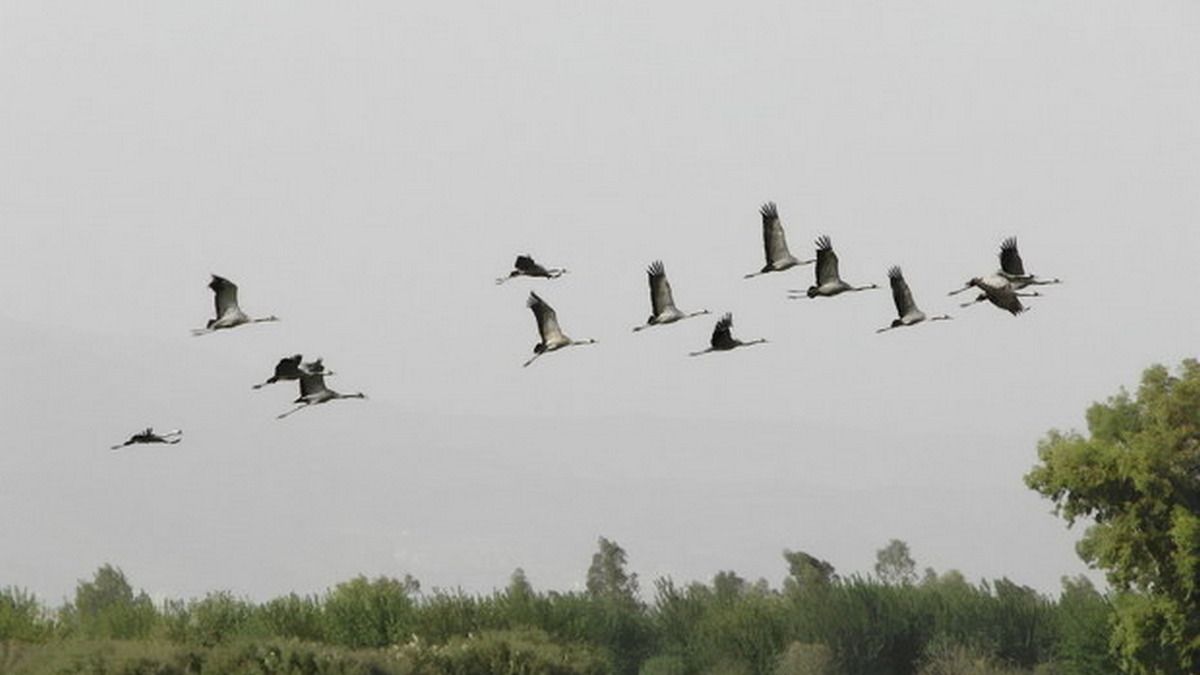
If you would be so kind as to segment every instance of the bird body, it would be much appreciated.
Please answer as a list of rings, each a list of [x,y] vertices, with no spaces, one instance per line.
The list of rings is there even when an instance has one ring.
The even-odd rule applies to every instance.
[[[201,335],[218,330],[231,328],[248,323],[279,321],[274,315],[260,318],[252,318],[243,312],[238,304],[238,286],[227,279],[214,274],[208,286],[214,293],[215,311],[216,317],[208,321],[204,329],[193,329],[193,335]]]
[[[1003,287],[1006,281],[1014,291],[1019,291],[1029,286],[1057,284],[1062,282],[1057,278],[1044,279],[1027,273],[1017,246],[1017,237],[1009,237],[1002,241],[999,255],[1001,269],[992,274],[981,278],[985,284],[995,287]],[[968,307],[974,304],[990,300],[986,293],[980,293],[971,301],[959,305],[963,307]],[[964,291],[972,287],[969,282],[963,288],[951,293],[951,295]]]
[[[133,435],[122,444],[111,446],[110,450],[116,450],[130,445],[139,444],[178,444],[181,440],[182,430],[178,429],[167,432],[163,434],[156,434],[151,426]]]
[[[710,340],[710,347],[704,350],[690,353],[689,356],[697,356],[716,351],[728,351],[738,348],[768,342],[764,337],[744,342],[733,337],[731,333],[733,322],[732,313],[726,313],[715,325]]]
[[[675,306],[671,286],[666,276],[664,264],[660,261],[654,261],[647,270],[652,308],[652,313],[644,325],[638,326],[632,329],[636,332],[651,326],[673,323],[683,319],[710,313],[707,309],[685,314]]]
[[[811,264],[815,260],[801,260],[791,255],[786,242],[785,234],[775,202],[768,202],[759,209],[762,217],[762,229],[766,264],[759,272],[746,274],[744,278],[749,278],[772,272],[783,271],[796,266]]]
[[[321,404],[332,400],[353,398],[366,399],[365,393],[359,392],[345,394],[327,388],[324,382],[325,373],[321,372],[303,372],[299,378],[300,396],[292,402],[298,406],[277,416],[280,419],[308,406]]]
[[[1042,294],[1036,292],[1022,293],[1017,290],[1012,283],[1002,276],[998,275],[993,275],[986,277],[979,277],[973,278],[967,282],[967,287],[976,287],[982,291],[982,296],[993,305],[1014,315],[1014,316],[1028,310],[1020,301],[1020,297],[1037,297]]]
[[[526,367],[543,354],[571,346],[578,345],[595,344],[595,339],[573,340],[562,332],[558,323],[555,310],[535,293],[531,292],[526,304],[534,314],[539,329],[540,341],[533,347],[534,355],[524,363],[522,367]]]
[[[547,268],[539,264],[529,255],[518,255],[515,260],[514,265],[514,269],[506,276],[495,279],[497,284],[501,284],[510,279],[520,276],[525,276],[537,278],[544,278],[553,279],[563,275],[569,271],[564,268]]]
[[[803,297],[812,298],[821,296],[830,297],[849,291],[859,291],[879,288],[876,284],[855,287],[842,280],[839,273],[838,258],[834,251],[829,236],[822,235],[815,242],[817,250],[817,263],[815,271],[816,283],[803,292],[797,290],[789,291],[791,300]]]
[[[899,266],[893,266],[888,273],[894,303],[897,310],[898,318],[894,319],[889,326],[878,329],[877,333],[886,331],[895,328],[910,326],[926,321],[947,320],[953,318],[945,314],[929,317],[917,307]]]

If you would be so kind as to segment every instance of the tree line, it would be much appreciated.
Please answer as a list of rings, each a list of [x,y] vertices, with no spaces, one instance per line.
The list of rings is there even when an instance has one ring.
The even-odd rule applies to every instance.
[[[537,591],[519,568],[504,589],[485,595],[441,590],[423,593],[415,578],[356,577],[317,595],[289,595],[258,603],[223,591],[187,601],[153,602],[145,592],[136,592],[121,569],[106,564],[77,585],[73,599],[56,609],[47,608],[31,595],[10,587],[0,591],[0,638],[56,650],[103,641],[126,641],[170,646],[158,660],[140,654],[129,663],[155,666],[146,672],[230,672],[229,658],[240,658],[236,672],[517,673],[562,673],[672,675],[692,673],[728,674],[1014,672],[1110,673],[1114,667],[1106,649],[1111,604],[1086,578],[1066,579],[1059,597],[1049,597],[1006,579],[971,584],[961,573],[926,570],[920,579],[904,542],[894,541],[879,551],[874,575],[840,577],[829,563],[802,551],[784,551],[788,575],[778,589],[763,580],[751,582],[730,571],[719,572],[707,583],[679,584],[668,578],[657,579],[644,600],[636,574],[628,573],[626,553],[616,542],[600,537],[582,592]],[[55,662],[56,672],[86,672],[96,661],[93,653],[75,664]],[[116,661],[105,672],[121,672]]]
[[[707,582],[680,583],[661,577],[644,591],[618,543],[601,537],[581,592],[538,591],[518,568],[504,589],[486,595],[440,590],[424,593],[414,578],[356,577],[315,595],[289,595],[258,603],[221,591],[197,599],[156,602],[134,589],[120,569],[107,564],[77,585],[73,599],[54,609],[15,586],[0,589],[0,673],[112,673],[145,674],[262,673],[397,675],[722,675],[883,674],[954,675],[1160,673],[1171,675],[1200,672],[1200,361],[1187,358],[1173,375],[1164,365],[1148,368],[1135,394],[1123,391],[1087,409],[1087,432],[1051,430],[1039,445],[1038,462],[1026,477],[1027,485],[1051,500],[1069,524],[1087,524],[1078,548],[1081,558],[1106,574],[1109,590],[1101,594],[1086,577],[1065,578],[1056,598],[1006,579],[973,583],[956,571],[919,573],[905,542],[894,540],[879,550],[873,574],[841,576],[830,563],[804,551],[783,551],[787,574],[779,587],[723,570]]]

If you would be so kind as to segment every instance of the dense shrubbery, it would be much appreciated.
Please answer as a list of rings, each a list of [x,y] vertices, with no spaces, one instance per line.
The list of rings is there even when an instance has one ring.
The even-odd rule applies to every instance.
[[[801,552],[785,552],[789,574],[779,590],[722,571],[708,584],[656,580],[651,603],[640,600],[636,576],[625,574],[625,551],[603,539],[583,593],[536,592],[518,569],[505,590],[481,596],[441,591],[422,594],[416,580],[357,577],[318,596],[288,595],[259,604],[221,591],[190,601],[168,601],[157,607],[130,586],[119,569],[103,566],[92,580],[80,581],[74,601],[51,613],[29,594],[9,587],[0,592],[1,673],[324,673],[474,674],[781,675],[829,673],[1109,673],[1115,670],[1107,650],[1111,604],[1084,579],[1065,579],[1061,597],[1049,598],[1007,580],[972,585],[956,572],[916,579],[906,548],[894,543],[881,552],[881,577],[838,577],[828,563]]]

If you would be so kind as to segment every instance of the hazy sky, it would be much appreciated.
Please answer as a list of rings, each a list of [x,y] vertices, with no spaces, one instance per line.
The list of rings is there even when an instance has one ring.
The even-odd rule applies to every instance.
[[[889,538],[906,539],[920,565],[1056,590],[1060,575],[1084,572],[1064,523],[1022,481],[1047,429],[1081,427],[1086,406],[1136,382],[1145,365],[1196,356],[1200,324],[1194,292],[1200,228],[1200,3],[1076,0],[720,3],[570,2],[0,2],[0,374],[0,585],[21,585],[56,603],[104,561],[122,566],[136,587],[178,597],[224,588],[256,598],[320,590],[357,574],[414,575],[428,586],[490,591],[521,565],[537,588],[579,587],[599,535],[618,540],[641,578],[706,579],[722,568],[779,583],[785,548],[809,551],[848,573],[867,572]],[[808,253],[817,234],[831,235],[847,281],[885,284],[887,267],[900,263],[921,307],[957,320],[874,335],[894,314],[887,290],[793,303],[784,291],[812,284],[811,267],[743,281],[763,264],[758,206],[776,200],[794,253]],[[959,311],[945,292],[995,267],[999,241],[1016,234],[1030,272],[1064,278],[1017,319],[984,305]],[[759,348],[687,359],[707,343],[714,316],[631,334],[649,312],[644,267],[663,259],[681,308],[735,312],[737,335],[772,340]],[[293,383],[252,391],[282,355],[325,356],[335,389],[368,392],[370,400],[335,402],[276,421],[296,393]],[[532,287],[553,305],[567,333],[600,341],[520,368],[538,337],[524,298]],[[193,339],[212,311],[209,273],[237,281],[244,310],[284,319]],[[573,272],[560,280],[493,285],[520,251]],[[184,443],[110,453],[107,448],[143,426],[185,429]]]

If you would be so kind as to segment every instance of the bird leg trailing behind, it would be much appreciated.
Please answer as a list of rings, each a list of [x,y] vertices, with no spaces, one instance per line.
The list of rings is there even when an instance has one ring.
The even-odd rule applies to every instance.
[[[536,359],[545,354],[552,351],[557,351],[566,347],[575,346],[596,344],[597,341],[593,339],[587,339],[583,340],[572,340],[568,342],[548,349],[544,343],[539,343],[534,346],[534,355],[521,365],[526,368],[533,363]]]
[[[312,404],[308,402],[304,402],[297,405],[295,407],[276,416],[276,419],[282,419]]]
[[[743,342],[738,340],[733,346],[721,347],[710,347],[700,351],[687,353],[689,357],[693,357],[720,351],[729,351],[736,348],[767,343],[768,341],[765,337]]]
[[[325,403],[332,400],[355,398],[364,400],[368,398],[366,394],[359,392],[344,394],[330,390],[325,390],[320,396],[314,396],[307,400],[303,396],[295,401],[299,405],[276,416],[277,419],[282,419],[300,410],[310,406]]]
[[[896,328],[912,326],[922,322],[929,322],[943,320],[950,320],[954,317],[944,314],[921,319],[920,321],[906,323],[901,319],[893,319],[890,325],[875,330],[876,334],[885,332]]]
[[[732,313],[725,313],[715,325],[710,340],[710,348],[701,351],[689,353],[689,356],[697,356],[715,351],[728,351],[740,347],[768,342],[764,337],[744,342],[733,337],[731,331],[733,323]]]

